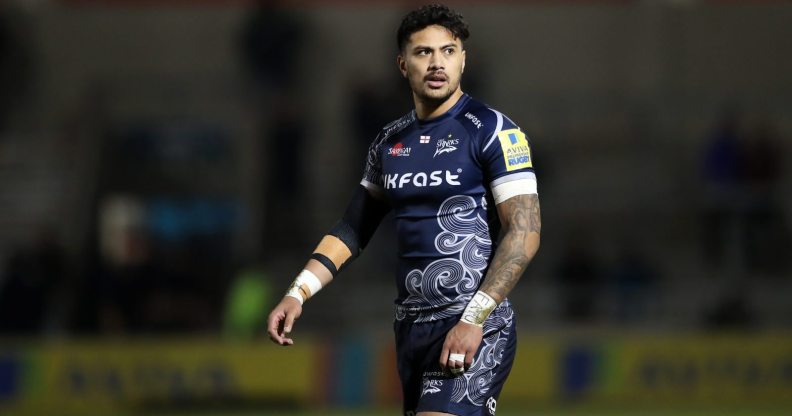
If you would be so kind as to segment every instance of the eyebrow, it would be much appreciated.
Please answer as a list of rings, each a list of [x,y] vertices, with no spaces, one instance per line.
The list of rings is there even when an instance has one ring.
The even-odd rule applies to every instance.
[[[434,49],[430,46],[424,45],[417,45],[411,49],[415,51],[423,49]],[[456,48],[459,46],[455,43],[449,43],[439,47],[439,49],[444,49],[450,47]]]

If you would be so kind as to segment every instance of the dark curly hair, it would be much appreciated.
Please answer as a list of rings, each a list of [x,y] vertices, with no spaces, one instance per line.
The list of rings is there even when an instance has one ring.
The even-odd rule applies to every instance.
[[[403,51],[403,49],[412,34],[432,25],[439,25],[449,30],[455,38],[458,38],[464,42],[469,36],[468,26],[461,15],[444,5],[436,4],[429,4],[421,7],[408,13],[403,19],[397,32],[397,43],[399,51]]]

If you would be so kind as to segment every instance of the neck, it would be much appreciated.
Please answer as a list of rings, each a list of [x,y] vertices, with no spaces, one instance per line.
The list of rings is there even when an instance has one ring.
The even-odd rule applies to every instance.
[[[435,118],[445,113],[454,106],[463,95],[461,88],[458,88],[449,98],[442,102],[435,102],[421,99],[413,93],[415,108],[417,117],[421,120],[427,120]]]

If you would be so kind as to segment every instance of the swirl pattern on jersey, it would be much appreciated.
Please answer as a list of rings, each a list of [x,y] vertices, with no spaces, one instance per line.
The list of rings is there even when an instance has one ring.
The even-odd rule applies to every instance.
[[[491,395],[489,388],[492,384],[492,380],[497,374],[494,369],[502,362],[503,354],[508,344],[512,331],[512,321],[514,313],[508,302],[504,301],[490,316],[483,324],[483,345],[476,360],[468,371],[461,376],[454,379],[452,401],[459,402],[466,398],[476,405],[481,406]]]
[[[437,221],[442,231],[435,237],[435,247],[438,252],[446,257],[431,262],[424,270],[413,269],[406,276],[405,283],[408,295],[397,310],[395,319],[402,320],[407,316],[406,310],[418,311],[415,322],[425,322],[460,314],[479,286],[491,252],[491,241],[489,237],[487,221],[477,214],[475,199],[469,196],[460,195],[447,198],[441,205],[437,214]]]

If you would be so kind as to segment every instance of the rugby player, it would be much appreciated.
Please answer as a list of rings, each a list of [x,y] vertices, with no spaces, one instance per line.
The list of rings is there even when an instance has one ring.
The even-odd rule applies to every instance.
[[[397,363],[403,391],[404,415],[495,415],[497,399],[513,363],[516,347],[515,316],[507,296],[539,248],[540,211],[530,143],[524,132],[505,115],[465,94],[460,87],[466,54],[463,43],[469,36],[468,26],[459,14],[442,5],[429,5],[410,12],[402,21],[397,33],[399,69],[411,87],[415,110],[382,128],[370,147],[362,180],[340,221],[324,236],[284,297],[267,318],[270,339],[281,345],[293,345],[290,334],[305,302],[327,284],[364,249],[385,213],[395,211],[399,261],[396,279],[397,290],[394,327],[397,346]]]

